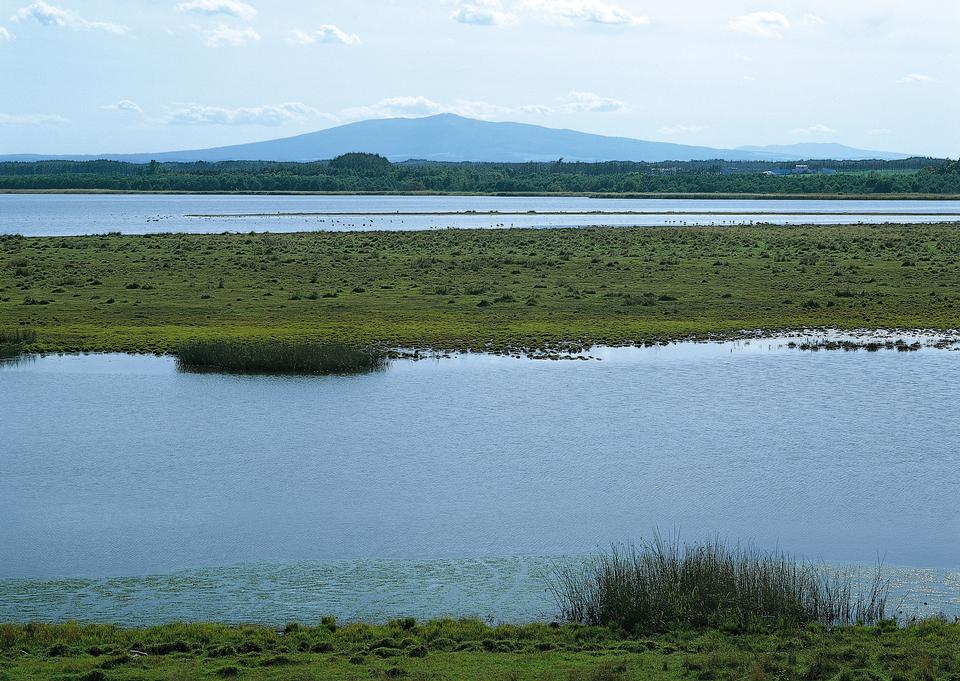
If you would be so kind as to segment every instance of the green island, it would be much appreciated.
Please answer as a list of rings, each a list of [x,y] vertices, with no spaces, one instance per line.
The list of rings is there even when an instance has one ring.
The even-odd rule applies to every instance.
[[[960,325],[960,230],[955,225],[797,226],[443,230],[412,232],[342,232],[50,237],[0,236],[0,328],[25,351],[79,351],[171,352],[192,341],[322,342],[380,348],[516,352],[582,348],[593,344],[626,345],[690,338],[732,338],[749,332],[828,327],[842,329],[957,329]]]

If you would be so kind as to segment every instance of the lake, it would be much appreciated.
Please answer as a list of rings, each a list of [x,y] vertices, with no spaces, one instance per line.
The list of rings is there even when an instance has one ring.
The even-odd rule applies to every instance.
[[[0,365],[0,620],[80,618],[147,624],[171,619],[312,620],[322,614],[377,620],[393,616],[476,615],[496,620],[523,621],[551,616],[554,609],[541,577],[552,565],[661,528],[696,540],[715,532],[829,562],[867,564],[883,558],[912,607],[960,611],[960,487],[956,457],[960,420],[953,417],[960,381],[959,355],[951,350],[801,352],[775,340],[592,350],[588,361],[545,361],[486,355],[395,361],[387,371],[348,377],[266,377],[179,373],[170,357],[115,355],[45,356]]]
[[[29,236],[61,236],[119,232],[130,234],[169,232],[212,233],[227,231],[414,230],[446,228],[563,227],[598,225],[621,226],[653,226],[694,224],[727,225],[758,223],[799,224],[902,223],[960,222],[960,201],[619,199],[597,199],[576,197],[369,196],[166,195],[0,194],[0,233],[17,233]]]

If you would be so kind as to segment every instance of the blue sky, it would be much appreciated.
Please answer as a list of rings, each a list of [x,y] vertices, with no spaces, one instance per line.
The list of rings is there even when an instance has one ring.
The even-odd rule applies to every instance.
[[[0,153],[78,153],[154,151],[211,146],[287,136],[364,118],[453,112],[491,120],[513,120],[600,133],[718,147],[834,140],[860,147],[960,157],[960,1],[937,0],[381,0],[0,0]]]

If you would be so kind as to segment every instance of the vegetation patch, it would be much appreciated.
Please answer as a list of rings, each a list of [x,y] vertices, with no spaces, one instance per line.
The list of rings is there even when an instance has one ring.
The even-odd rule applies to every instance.
[[[28,345],[36,342],[37,336],[36,332],[31,329],[22,329],[6,330],[0,329],[0,360],[14,358],[20,355]]]
[[[386,353],[376,349],[332,343],[282,342],[218,340],[205,341],[194,341],[181,344],[176,352],[179,369],[186,371],[213,371],[247,373],[323,374],[343,374],[367,372],[385,368],[387,361]]]
[[[865,585],[828,567],[797,561],[784,553],[731,544],[720,539],[690,544],[682,543],[679,538],[658,536],[638,546],[616,546],[581,567],[559,568],[550,584],[563,613],[571,622],[599,626],[610,626],[629,633],[665,632],[679,628],[715,627],[727,631],[747,632],[758,628],[803,626],[814,622],[826,625],[875,625],[887,619],[888,584],[877,573]]]

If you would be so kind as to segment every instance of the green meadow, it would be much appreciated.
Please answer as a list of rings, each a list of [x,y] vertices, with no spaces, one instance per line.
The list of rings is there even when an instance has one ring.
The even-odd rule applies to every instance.
[[[492,627],[478,621],[436,621],[423,624],[401,619],[385,625],[338,624],[329,619],[310,627],[292,624],[280,629],[209,624],[176,624],[144,629],[127,629],[104,625],[59,624],[0,625],[0,679],[7,681],[184,681],[231,678],[285,681],[312,681],[390,679],[612,681],[743,681],[955,681],[960,678],[960,625],[936,619],[901,628],[889,623],[833,629],[818,624],[767,633],[741,633],[716,630],[678,630],[654,636],[628,636],[604,627],[538,624]]]
[[[387,232],[46,237],[0,236],[0,329],[36,331],[25,348],[40,351],[173,351],[183,343],[203,340],[329,342],[369,346],[500,351],[595,344],[630,344],[689,337],[732,336],[744,330],[813,327],[864,328],[954,328],[960,325],[960,229],[953,225],[908,226],[606,228]]]

